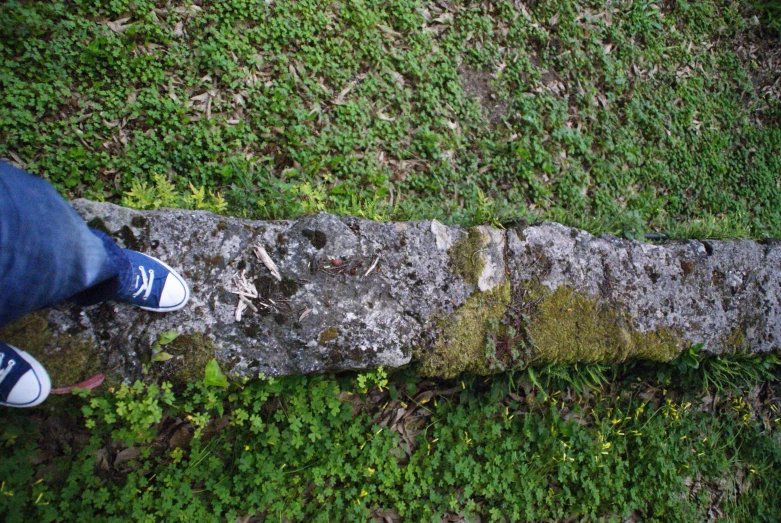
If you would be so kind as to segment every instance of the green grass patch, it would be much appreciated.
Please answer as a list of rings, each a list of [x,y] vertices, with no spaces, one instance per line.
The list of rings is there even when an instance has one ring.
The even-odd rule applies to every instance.
[[[476,521],[557,521],[574,518],[598,521],[695,522],[720,513],[723,521],[778,521],[780,513],[781,419],[778,359],[767,357],[703,359],[694,350],[668,365],[588,365],[550,366],[487,379],[465,376],[453,381],[423,381],[409,370],[388,378],[382,370],[356,376],[320,376],[264,380],[222,388],[199,383],[175,392],[168,386],[125,385],[116,391],[73,398],[70,408],[26,413],[9,409],[2,412],[0,511],[7,521],[246,521],[370,521],[384,517],[400,521],[442,521],[457,517]]]
[[[64,194],[147,208],[174,205],[263,218],[286,218],[320,210],[384,219],[432,218],[465,225],[508,222],[520,218],[551,218],[591,230],[640,237],[647,230],[676,236],[781,236],[781,155],[781,104],[773,86],[778,74],[768,60],[781,43],[762,27],[763,14],[747,3],[729,1],[627,2],[578,1],[438,3],[420,0],[232,0],[194,4],[118,0],[8,2],[0,7],[0,155],[17,159],[28,169],[51,180]]]
[[[781,111],[773,62],[780,46],[768,2],[692,1],[439,2],[416,0],[235,0],[188,3],[115,0],[11,1],[0,4],[0,154],[49,179],[64,195],[117,202],[137,208],[182,207],[257,218],[287,218],[323,210],[378,219],[432,219],[465,225],[548,218],[586,229],[637,238],[652,230],[673,237],[781,237]],[[548,366],[496,377],[424,382],[411,372],[270,379],[223,388],[196,383],[179,390],[140,383],[30,412],[0,411],[0,512],[7,521],[249,521],[330,521],[405,520],[556,521],[574,517],[592,521],[705,521],[714,514],[726,521],[781,521],[781,460],[778,367],[772,357],[702,359],[691,350],[670,364]],[[222,381],[212,367],[209,384]]]

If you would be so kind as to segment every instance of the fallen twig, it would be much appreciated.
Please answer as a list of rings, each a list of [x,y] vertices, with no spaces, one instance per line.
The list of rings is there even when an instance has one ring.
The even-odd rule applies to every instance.
[[[275,278],[279,281],[283,280],[282,279],[279,270],[262,245],[255,245],[253,248],[256,255],[264,264]]]
[[[376,267],[380,259],[380,255],[378,254],[370,266],[364,274],[364,278],[368,276]]]

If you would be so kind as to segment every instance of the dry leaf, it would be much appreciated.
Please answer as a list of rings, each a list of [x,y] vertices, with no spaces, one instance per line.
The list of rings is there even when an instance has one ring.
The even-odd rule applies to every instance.
[[[126,30],[129,26],[123,25],[131,18],[127,17],[128,18],[124,18],[111,22],[106,22],[107,27],[116,33],[120,33]]]
[[[131,447],[123,450],[119,452],[116,456],[114,460],[113,466],[117,467],[123,463],[134,459],[138,458],[141,453],[141,448],[137,447]]]
[[[258,312],[258,309],[251,302],[247,297],[243,295],[239,295],[239,297],[240,301],[244,302],[247,306],[248,307],[255,312]]]
[[[377,115],[380,120],[392,122],[396,120],[396,117],[391,117],[381,112],[378,112]]]
[[[52,389],[50,391],[51,394],[67,394],[71,393],[74,388],[85,389],[93,389],[101,385],[105,379],[105,374],[98,374],[86,380],[71,386],[64,387]]]
[[[367,277],[376,267],[380,259],[380,255],[377,255],[376,257],[370,266],[364,274],[364,277]]]
[[[423,405],[430,401],[433,396],[435,395],[436,391],[432,390],[428,390],[421,393],[415,397],[414,401],[416,401],[419,405]]]
[[[337,104],[342,104],[344,103],[344,99],[348,93],[352,90],[353,86],[354,85],[349,85],[344,89],[342,90],[334,101],[333,103],[339,105]]]
[[[275,278],[279,281],[281,281],[281,278],[278,267],[276,265],[270,257],[262,245],[257,245],[253,248],[256,255],[264,264]]]

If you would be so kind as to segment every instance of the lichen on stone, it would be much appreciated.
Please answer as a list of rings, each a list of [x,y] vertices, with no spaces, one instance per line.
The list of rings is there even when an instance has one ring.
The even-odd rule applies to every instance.
[[[476,286],[483,270],[485,263],[481,252],[489,243],[490,239],[477,228],[470,228],[467,235],[458,240],[448,251],[453,272],[463,279],[467,283]]]
[[[330,341],[332,341],[339,337],[340,331],[337,327],[331,327],[326,329],[320,334],[319,339],[319,343],[322,345]]]
[[[741,327],[735,327],[724,339],[724,347],[727,352],[741,353],[745,351],[747,347],[746,338],[745,333]]]
[[[664,362],[675,358],[682,350],[681,337],[671,329],[662,328],[655,332],[640,332],[633,329],[630,318],[616,305],[587,297],[564,285],[552,292],[538,284],[527,296],[527,300],[538,302],[533,311],[527,328],[529,337],[534,348],[533,361],[537,363],[571,363],[620,362],[629,359],[643,359]]]
[[[319,230],[304,229],[302,232],[303,236],[310,240],[311,244],[317,249],[320,250],[324,248],[327,242],[327,235],[323,232]]]
[[[478,374],[487,374],[491,372],[490,366],[485,354],[487,334],[491,323],[497,323],[503,317],[511,300],[509,281],[489,291],[471,295],[452,317],[437,320],[441,329],[441,333],[432,350],[418,355],[420,366],[419,371],[422,375],[449,378],[455,377],[464,372],[472,372]]]
[[[112,233],[107,227],[102,219],[98,217],[94,217],[89,221],[87,223],[88,227],[99,230],[104,233],[110,236]]]

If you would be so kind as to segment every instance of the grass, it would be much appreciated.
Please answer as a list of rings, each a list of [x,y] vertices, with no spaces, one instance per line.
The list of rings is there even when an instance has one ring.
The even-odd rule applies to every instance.
[[[163,2],[77,1],[5,2],[0,9],[0,154],[51,180],[64,194],[151,208],[166,202],[154,195],[156,179],[171,184],[181,199],[200,189],[225,198],[226,204],[207,206],[228,214],[277,219],[323,210],[382,219],[436,219],[466,225],[548,217],[590,230],[639,237],[649,230],[677,237],[781,237],[781,155],[781,111],[774,58],[781,41],[756,21],[766,18],[748,4],[730,1],[624,2],[432,2],[409,0]]]
[[[769,2],[695,1],[462,2],[401,0],[246,0],[171,2],[140,0],[8,1],[0,5],[0,154],[47,178],[67,197],[87,197],[142,208],[173,206],[275,220],[323,210],[385,220],[433,218],[462,225],[552,219],[589,230],[640,238],[649,231],[675,238],[781,237],[781,104],[779,100],[777,6]],[[550,366],[487,379],[465,376],[446,382],[422,381],[412,372],[290,378],[216,387],[197,382],[182,390],[140,384],[50,403],[34,412],[0,411],[0,514],[8,521],[459,521],[696,521],[773,522],[781,519],[781,424],[777,361],[771,357],[702,359],[693,350],[667,366]]]
[[[695,522],[699,521],[774,522],[781,516],[779,468],[781,464],[781,392],[778,359],[757,357],[750,359],[684,360],[648,368],[635,365],[548,367],[488,379],[466,376],[450,381],[423,381],[408,369],[389,378],[381,371],[355,376],[320,376],[264,380],[223,388],[194,384],[181,391],[138,384],[114,392],[76,397],[55,409],[31,414],[3,410],[0,437],[0,512],[7,521],[479,521],[594,521]],[[722,386],[737,375],[740,386]]]

